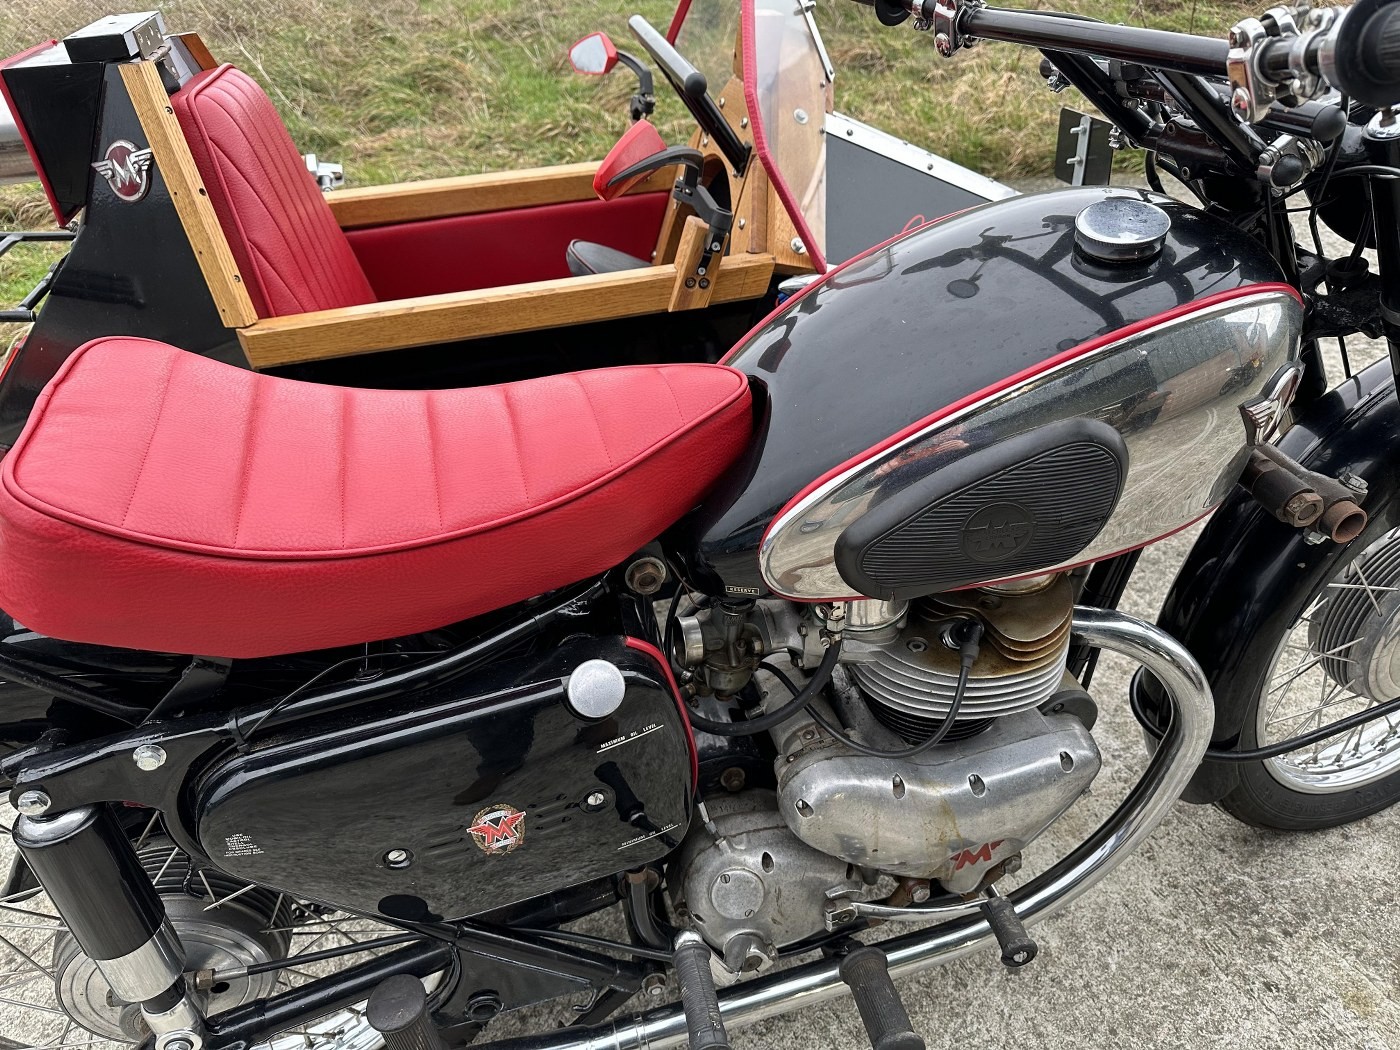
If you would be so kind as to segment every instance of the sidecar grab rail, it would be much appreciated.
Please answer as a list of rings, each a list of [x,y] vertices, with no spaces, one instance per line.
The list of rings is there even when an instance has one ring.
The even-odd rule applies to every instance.
[[[1194,773],[1209,741],[1214,720],[1212,692],[1197,662],[1181,644],[1157,627],[1115,611],[1081,607],[1074,610],[1073,629],[1080,643],[1120,653],[1143,665],[1161,680],[1173,709],[1170,726],[1143,775],[1114,813],[1083,843],[1052,868],[1009,895],[1023,924],[1038,922],[1058,912],[1109,873],[1160,824]],[[739,984],[719,992],[719,1002],[724,1021],[732,1029],[833,999],[848,991],[839,974],[839,959],[827,959]],[[623,1021],[485,1043],[481,1050],[655,1050],[684,1045],[688,1034],[681,1004],[674,1003]],[[994,945],[993,933],[986,919],[969,917],[879,942],[888,959],[891,976],[901,977]]]

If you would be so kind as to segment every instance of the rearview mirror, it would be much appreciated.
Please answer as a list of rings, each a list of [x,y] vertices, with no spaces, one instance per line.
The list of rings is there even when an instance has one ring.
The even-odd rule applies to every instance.
[[[574,70],[580,74],[599,76],[609,73],[618,60],[618,51],[606,33],[596,32],[583,38],[571,47],[569,53],[570,62]]]

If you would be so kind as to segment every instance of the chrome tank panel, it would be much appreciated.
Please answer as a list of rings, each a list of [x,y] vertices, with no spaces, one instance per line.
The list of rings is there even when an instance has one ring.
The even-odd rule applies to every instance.
[[[1297,355],[1301,311],[1286,293],[1252,286],[1279,284],[1284,276],[1262,245],[1194,207],[1143,191],[1106,187],[1080,187],[993,202],[917,230],[826,275],[747,336],[725,360],[750,375],[759,398],[754,441],[746,457],[670,537],[692,583],[709,594],[758,595],[773,591],[810,601],[854,596],[830,561],[835,536],[883,489],[925,477],[929,469],[1045,422],[1081,414],[1110,422],[1129,442],[1133,479],[1093,556],[1161,536],[1199,516],[1227,490],[1245,442],[1237,405],[1257,393],[1277,368]],[[1146,262],[1109,266],[1084,261],[1074,250],[1074,219],[1084,207],[1110,196],[1142,196],[1167,211],[1172,223],[1160,255]],[[896,435],[906,435],[860,480],[839,473]],[[1136,331],[1153,318],[1183,315],[1147,334]],[[1214,296],[1249,296],[1215,309]]]
[[[1248,452],[1238,405],[1258,395],[1277,370],[1296,357],[1304,312],[1298,300],[1286,292],[1271,291],[1234,298],[1110,343],[945,416],[883,452],[840,473],[800,501],[773,523],[759,551],[763,578],[777,593],[796,598],[831,598],[856,596],[837,571],[833,548],[842,530],[873,503],[987,445],[1058,419],[1085,417],[1106,421],[1122,433],[1130,455],[1127,479],[1118,506],[1097,538],[1071,562],[1076,565],[1141,546],[1192,523],[1221,502],[1237,480]]]

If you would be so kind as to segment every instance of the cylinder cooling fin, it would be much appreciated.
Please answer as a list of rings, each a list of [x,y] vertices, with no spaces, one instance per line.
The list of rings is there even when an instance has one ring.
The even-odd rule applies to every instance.
[[[952,616],[972,616],[985,626],[981,651],[970,673],[957,724],[973,732],[989,720],[1038,706],[1057,691],[1066,665],[1074,591],[1067,575],[1057,574],[1032,591],[1017,593],[988,588],[944,593],[913,602],[905,624],[893,642],[848,669],[879,720],[908,741],[926,738],[946,715],[955,697],[959,673],[959,653],[944,642],[939,625]]]

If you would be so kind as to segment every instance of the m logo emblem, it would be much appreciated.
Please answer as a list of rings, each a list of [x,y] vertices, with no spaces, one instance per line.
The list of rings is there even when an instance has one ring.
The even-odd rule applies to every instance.
[[[962,548],[969,557],[981,562],[999,562],[1020,553],[1030,544],[1035,532],[1035,521],[1029,511],[1017,504],[1006,501],[983,506],[968,518],[962,529]]]
[[[467,829],[477,846],[487,855],[501,855],[513,852],[524,839],[526,813],[506,804],[493,804],[480,811],[475,817],[471,826]]]
[[[116,140],[109,145],[103,159],[91,165],[106,181],[118,199],[127,203],[136,203],[144,199],[149,190],[149,171],[154,159],[151,149],[137,149],[133,143],[125,140]]]

